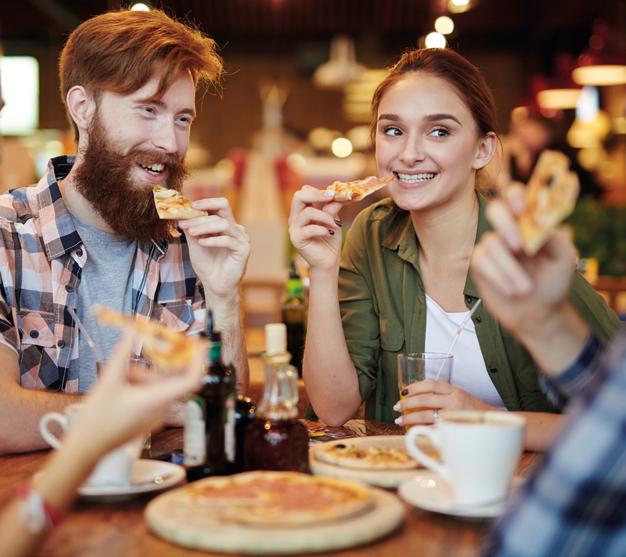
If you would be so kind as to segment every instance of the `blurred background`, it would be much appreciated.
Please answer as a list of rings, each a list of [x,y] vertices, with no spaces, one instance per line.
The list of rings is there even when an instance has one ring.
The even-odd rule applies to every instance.
[[[292,254],[285,229],[290,195],[304,183],[323,186],[336,179],[355,179],[375,172],[368,132],[370,96],[386,69],[405,49],[421,46],[452,47],[481,68],[496,97],[503,149],[484,186],[492,195],[511,178],[526,181],[540,152],[549,146],[567,153],[580,177],[583,193],[572,219],[583,268],[618,311],[626,311],[626,70],[626,2],[620,0],[226,0],[166,0],[145,3],[135,9],[158,8],[194,24],[217,41],[226,69],[220,95],[209,93],[198,99],[199,116],[192,130],[192,144],[186,161],[193,171],[185,188],[189,196],[226,195],[234,206],[239,220],[249,228],[253,241],[253,253],[244,287],[248,320],[254,324],[274,319],[277,315]],[[0,36],[4,51],[0,68],[5,107],[0,116],[0,128],[3,137],[0,165],[0,190],[30,184],[44,172],[49,157],[74,150],[66,116],[58,94],[57,59],[67,35],[85,19],[109,9],[130,8],[132,3],[113,0],[26,0],[0,3]],[[296,271],[306,276],[302,262],[296,261]]]

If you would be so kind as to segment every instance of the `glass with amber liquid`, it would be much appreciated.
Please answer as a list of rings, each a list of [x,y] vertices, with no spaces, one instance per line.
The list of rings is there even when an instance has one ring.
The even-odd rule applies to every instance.
[[[286,329],[283,323],[266,325],[266,351],[263,355],[265,367],[265,382],[263,398],[258,406],[255,420],[247,428],[244,446],[244,470],[300,471],[308,473],[308,433],[304,425],[297,420],[297,407],[298,397],[296,369],[290,363],[290,355],[286,350]]]
[[[430,352],[420,353],[398,354],[397,359],[398,386],[401,399],[407,398],[408,395],[402,395],[402,391],[407,388],[413,383],[425,380],[436,380],[450,382],[453,364],[453,356],[449,354]],[[435,410],[431,408],[419,407],[408,410],[403,410],[402,414],[404,415],[426,410]]]

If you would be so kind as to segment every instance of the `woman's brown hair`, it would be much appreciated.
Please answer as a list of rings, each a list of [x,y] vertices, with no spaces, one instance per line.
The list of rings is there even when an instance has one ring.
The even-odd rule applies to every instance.
[[[443,79],[453,86],[472,114],[481,134],[485,135],[489,132],[497,132],[497,120],[493,95],[479,69],[459,54],[449,49],[424,48],[411,50],[404,53],[398,61],[389,71],[386,77],[378,86],[373,96],[372,103],[372,112],[373,116],[370,131],[374,141],[377,123],[378,110],[382,97],[391,86],[410,72],[425,72]]]
[[[162,74],[156,97],[161,96],[182,73],[188,72],[196,85],[213,83],[217,81],[222,71],[222,62],[216,51],[216,43],[197,30],[171,18],[159,9],[147,12],[120,10],[102,14],[85,21],[71,33],[60,57],[59,70],[61,95],[64,103],[68,92],[73,86],[80,85],[96,95],[105,90],[124,95],[129,94],[145,85],[157,70]],[[76,136],[78,132],[74,124]]]

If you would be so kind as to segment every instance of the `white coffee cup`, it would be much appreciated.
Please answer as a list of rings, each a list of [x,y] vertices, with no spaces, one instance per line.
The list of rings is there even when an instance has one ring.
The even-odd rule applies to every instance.
[[[85,483],[91,487],[104,486],[125,487],[131,485],[133,465],[139,456],[144,438],[140,437],[130,441],[102,457]],[[83,404],[77,403],[66,406],[64,413],[50,412],[42,416],[39,426],[40,433],[46,442],[55,449],[61,448],[61,440],[49,430],[49,424],[56,423],[65,431],[69,429],[77,418],[80,419],[79,412]]]
[[[414,426],[406,433],[405,444],[408,452],[420,463],[437,473],[450,483],[456,503],[471,505],[487,504],[503,500],[507,495],[511,480],[523,448],[523,436],[525,421],[523,417],[506,412],[490,411],[445,411],[440,413],[436,426]],[[443,463],[438,462],[424,453],[416,443],[416,437],[425,436],[439,449]]]

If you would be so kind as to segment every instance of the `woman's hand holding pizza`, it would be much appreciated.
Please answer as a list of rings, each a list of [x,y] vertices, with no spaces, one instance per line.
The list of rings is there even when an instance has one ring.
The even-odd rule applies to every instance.
[[[250,240],[244,227],[236,222],[227,198],[208,198],[192,202],[192,208],[209,212],[206,215],[179,221],[178,226],[184,231],[189,247],[190,259],[194,269],[204,286],[206,292],[221,298],[232,296],[237,291],[237,287],[244,273],[250,252]]]
[[[575,267],[576,253],[566,230],[560,229],[553,231],[541,249],[531,257],[523,252],[523,240],[518,223],[519,217],[526,209],[526,192],[520,185],[512,185],[506,191],[503,199],[494,200],[487,206],[487,216],[494,228],[493,232],[484,233],[473,253],[471,264],[472,274],[486,307],[506,327],[514,332],[523,333],[524,328],[534,328],[539,323],[545,322],[566,301]]]
[[[130,374],[129,361],[132,347],[136,339],[132,329],[128,328],[116,347],[102,373],[95,389],[87,396],[85,405],[80,411],[80,418],[69,432],[67,442],[79,447],[80,454],[98,457],[128,440],[154,428],[164,421],[170,404],[200,387],[203,371],[205,350],[202,345],[197,344],[189,366],[182,372],[170,374]]]
[[[395,421],[399,425],[432,424],[438,412],[444,410],[497,410],[474,397],[465,391],[444,381],[425,380],[413,383],[406,388],[408,392],[394,407],[395,411],[404,413]]]
[[[330,270],[338,267],[341,248],[341,222],[338,217],[342,204],[335,201],[322,190],[305,185],[294,195],[291,205],[291,213],[289,219],[289,232],[292,243],[309,265],[312,270]]]

